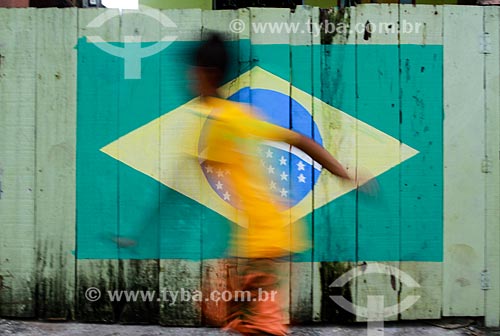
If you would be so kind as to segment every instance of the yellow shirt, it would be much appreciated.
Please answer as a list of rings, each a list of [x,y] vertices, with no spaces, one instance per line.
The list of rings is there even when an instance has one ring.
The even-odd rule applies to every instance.
[[[309,243],[305,238],[303,222],[290,223],[290,213],[269,188],[269,182],[257,153],[259,144],[264,140],[268,140],[290,142],[297,134],[284,128],[260,120],[250,108],[246,105],[217,98],[208,97],[205,102],[211,110],[210,114],[200,141],[200,155],[212,166],[223,171],[230,172],[226,179],[229,188],[234,196],[231,203],[241,210],[244,215],[243,221],[248,224],[246,228],[239,226],[233,236],[231,244],[232,253],[241,257],[256,258],[263,258],[284,256],[291,252],[299,252],[309,248]]]

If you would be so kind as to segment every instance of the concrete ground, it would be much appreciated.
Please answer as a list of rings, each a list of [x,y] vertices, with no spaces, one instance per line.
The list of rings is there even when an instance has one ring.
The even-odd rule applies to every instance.
[[[32,336],[131,336],[153,336],[168,335],[185,336],[192,335],[199,336],[204,335],[213,336],[236,335],[213,328],[189,328],[167,327],[152,325],[95,324],[66,322],[54,323],[34,321],[5,320],[0,318],[0,336],[7,336],[13,335]],[[366,325],[361,324],[349,326],[328,325],[301,326],[292,328],[292,335],[318,336],[335,335],[350,336],[367,335],[380,336],[384,335],[417,336],[437,335],[450,336],[466,335],[477,336],[500,336],[500,330],[485,330],[475,326],[461,327],[454,329],[445,329],[451,325],[443,327],[434,326],[423,322],[411,323],[399,323],[386,323],[384,332],[367,334]]]

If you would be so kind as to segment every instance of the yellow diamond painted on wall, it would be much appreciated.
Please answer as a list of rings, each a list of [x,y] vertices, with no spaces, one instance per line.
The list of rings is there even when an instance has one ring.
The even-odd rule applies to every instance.
[[[204,108],[196,98],[145,125],[123,136],[102,148],[101,151],[188,197],[215,211],[228,219],[238,223],[238,210],[217,193],[207,180],[198,158],[198,143],[204,123],[210,111]],[[261,89],[289,96],[312,116],[322,138],[323,146],[329,151],[350,171],[360,167],[369,171],[372,175],[377,176],[406,160],[418,154],[418,151],[383,132],[327,104],[305,92],[292,86],[286,81],[258,67],[256,67],[222,87],[220,91],[224,97],[230,97],[243,88]],[[353,190],[352,184],[347,183],[325,171],[321,171],[314,186],[314,208],[318,208]],[[308,192],[290,210],[291,223],[305,216],[311,211],[313,192]],[[303,153],[292,147],[291,152],[296,154],[301,164],[311,164],[314,169],[319,172],[321,168]],[[288,148],[274,143],[277,148]]]

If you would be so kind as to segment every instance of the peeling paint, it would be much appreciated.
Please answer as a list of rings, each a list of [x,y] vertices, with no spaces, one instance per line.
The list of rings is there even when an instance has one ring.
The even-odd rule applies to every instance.
[[[335,303],[330,296],[339,295],[343,296],[348,301],[352,302],[352,294],[350,284],[347,284],[343,287],[330,287],[331,284],[338,278],[352,269],[352,263],[334,262],[322,262],[320,267],[321,285],[322,294],[321,301],[321,322],[339,322],[344,323],[351,322],[355,322],[356,319],[354,315],[346,311]]]
[[[341,8],[339,9],[324,9],[320,10],[320,26],[322,27],[321,32],[321,44],[332,44],[333,38],[340,34],[344,35],[343,40],[347,41],[349,37],[350,31],[351,13],[350,8]],[[329,29],[333,25],[334,29]]]
[[[370,21],[368,20],[365,24],[365,29],[363,37],[364,40],[367,41],[371,38],[372,34],[372,27]]]

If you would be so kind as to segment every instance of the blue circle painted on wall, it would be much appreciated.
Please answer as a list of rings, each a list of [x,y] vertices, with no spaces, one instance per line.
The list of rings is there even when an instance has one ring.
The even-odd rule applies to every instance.
[[[269,188],[282,202],[286,208],[295,206],[311,192],[320,175],[320,168],[313,167],[312,160],[304,153],[294,148],[290,152],[288,144],[281,144],[267,143],[261,146],[261,161],[269,179]],[[282,127],[289,128],[313,139],[322,146],[322,138],[318,128],[308,111],[294,99],[286,95],[276,91],[265,89],[251,89],[247,87],[240,90],[228,98],[230,100],[250,104],[259,111],[264,120]],[[225,201],[239,209],[237,195],[231,195],[228,178],[229,172],[202,162],[202,169],[209,183],[215,192]]]

